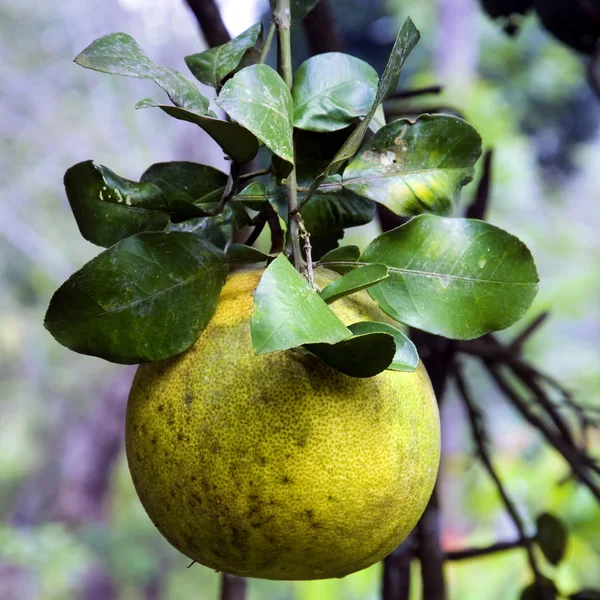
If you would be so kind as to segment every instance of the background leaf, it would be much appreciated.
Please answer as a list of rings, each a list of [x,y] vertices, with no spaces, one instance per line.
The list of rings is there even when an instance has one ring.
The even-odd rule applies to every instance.
[[[268,261],[270,256],[253,247],[242,244],[231,244],[226,251],[226,255],[229,262],[233,264],[250,264]]]
[[[352,270],[338,279],[328,284],[319,294],[328,305],[345,296],[369,287],[378,282],[388,277],[388,271],[387,267],[383,265],[372,264],[362,266]]]
[[[262,22],[254,25],[235,38],[223,45],[211,48],[202,52],[185,57],[186,64],[195,77],[201,82],[218,90],[222,82],[227,76],[236,71],[246,56],[254,50],[254,54],[258,54],[262,45]]]
[[[537,531],[535,539],[547,560],[554,565],[558,565],[563,558],[566,550],[568,535],[567,529],[561,520],[548,513],[542,513],[536,520]]]
[[[141,182],[150,182],[159,187],[171,202],[186,202],[199,205],[219,202],[223,193],[227,180],[227,175],[214,167],[197,163],[185,161],[172,161],[152,164],[141,176]]]
[[[481,153],[481,138],[475,129],[465,121],[454,116],[440,115],[421,115],[414,124],[405,119],[395,121],[381,128],[370,141],[365,144],[343,172],[343,185],[357,194],[383,204],[398,215],[407,216],[428,212],[440,215],[448,214],[456,207],[462,187],[473,179],[474,166]]]
[[[375,97],[378,81],[378,74],[368,63],[347,54],[332,52],[318,55],[308,59],[299,67],[294,76],[292,95],[294,102],[294,127],[319,132],[338,130],[347,127],[358,117],[364,116],[369,112]]]
[[[100,357],[115,362],[127,364],[164,359],[184,351],[195,341],[213,315],[228,269],[223,252],[190,233],[142,233],[119,242],[92,260],[65,282],[52,297],[44,325],[60,343],[75,351]]]
[[[394,337],[396,349],[392,362],[388,365],[387,369],[390,370],[406,372],[414,372],[418,366],[419,356],[416,348],[412,341],[398,329],[391,324],[380,322],[363,321],[354,324],[349,327],[354,335],[377,332],[388,333]]]
[[[569,596],[569,600],[600,600],[600,590],[594,589],[583,589],[576,593]]]
[[[258,141],[254,135],[236,123],[219,119],[208,115],[202,115],[184,108],[156,103],[149,98],[136,103],[136,109],[158,107],[172,117],[198,125],[215,140],[234,162],[242,164],[251,160],[256,156],[259,146]]]
[[[276,71],[266,65],[261,64],[248,67],[239,72],[223,86],[216,102],[229,116],[251,132],[273,152],[289,165],[289,172],[292,168],[294,160],[293,139],[293,105],[290,91]]]
[[[64,183],[67,196],[81,234],[87,240],[98,245],[107,247],[131,235],[145,231],[161,231],[167,226],[172,209],[162,190],[152,183],[138,183],[120,177],[108,168],[90,161],[85,161],[72,166],[65,174]],[[194,210],[201,212],[193,206]]]
[[[369,263],[384,264],[389,267],[390,278],[368,289],[369,293],[390,316],[398,321],[428,332],[454,339],[471,339],[492,331],[503,329],[520,319],[530,306],[537,292],[538,275],[531,254],[522,242],[507,232],[481,221],[469,219],[449,219],[428,215],[422,215],[372,241],[363,253],[360,260]]]
[[[285,350],[306,344],[323,342],[332,344],[349,337],[351,333],[301,275],[297,272],[284,255],[280,254],[266,269],[255,292],[254,309],[251,320],[251,329],[254,348],[258,355],[279,350]]]
[[[75,58],[76,63],[86,68],[107,73],[137,78],[152,80],[164,90],[174,105],[205,115],[210,104],[207,98],[201,94],[197,87],[176,70],[156,65],[145,53],[130,35],[123,33],[113,33],[104,36],[94,41]]]
[[[353,335],[349,338],[334,344],[306,344],[305,348],[325,363],[348,376],[363,378],[372,377],[386,370],[393,360],[396,349],[394,337],[388,333],[379,331],[363,332],[355,331],[354,326],[350,324],[349,328]]]

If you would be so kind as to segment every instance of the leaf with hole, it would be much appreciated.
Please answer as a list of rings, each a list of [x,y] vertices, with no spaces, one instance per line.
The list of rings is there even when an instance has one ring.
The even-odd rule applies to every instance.
[[[372,106],[376,93],[378,81],[377,72],[367,63],[351,55],[335,52],[316,55],[306,60],[297,70],[294,76],[292,95],[294,102],[294,124],[296,128],[320,132],[335,131],[347,127],[358,118],[367,115]]]
[[[119,242],[93,259],[67,280],[54,294],[46,315],[45,326],[58,342],[74,351],[95,356],[118,363],[129,364],[160,360],[183,352],[195,341],[214,313],[220,292],[228,271],[225,255],[222,251],[191,233],[173,233],[152,232],[135,235]]]
[[[372,241],[360,257],[361,262],[383,264],[389,267],[390,278],[368,289],[369,293],[386,313],[398,321],[428,332],[454,339],[473,339],[491,331],[504,329],[520,319],[530,307],[538,288],[538,276],[533,259],[528,249],[517,237],[484,222],[470,219],[450,219],[429,215],[422,215]]]
[[[232,78],[226,82],[216,100],[217,104],[233,119],[253,134],[287,164],[287,173],[291,171],[294,162],[293,137],[293,105],[290,91],[281,77],[270,66],[259,64],[242,69]]]
[[[156,103],[151,99],[147,98],[135,104],[137,109],[158,107],[170,116],[199,126],[218,143],[224,151],[234,162],[242,164],[251,160],[256,156],[259,146],[258,141],[254,135],[243,127],[230,121],[221,120],[213,116],[207,115],[202,115],[184,108]]]
[[[195,77],[201,82],[218,90],[225,79],[242,67],[249,65],[248,60],[257,61],[262,47],[262,23],[259,22],[225,44],[211,48],[202,52],[184,57],[186,64]]]
[[[257,354],[289,349],[309,343],[328,343],[333,344],[349,337],[351,333],[304,278],[297,272],[284,255],[280,254],[266,269],[255,292],[254,309],[251,319],[251,331],[254,348]]]
[[[146,54],[130,35],[123,33],[113,33],[104,36],[94,41],[75,58],[76,63],[86,68],[107,73],[136,78],[152,80],[164,90],[174,105],[202,115],[207,113],[209,105],[208,99],[202,95],[197,87],[176,70],[156,65]]]
[[[456,117],[444,115],[423,115],[413,123],[404,119],[397,120],[381,128],[370,141],[365,144],[343,172],[343,186],[359,195],[381,203],[397,215],[410,216],[426,212],[443,215],[451,213],[457,206],[462,187],[472,180],[475,164],[481,153],[481,138],[475,129],[465,121]]]
[[[563,558],[567,547],[568,535],[567,529],[562,521],[549,513],[542,513],[536,520],[537,531],[535,539],[547,560],[555,566],[559,564]]]
[[[346,274],[327,285],[319,294],[326,303],[330,304],[345,296],[367,288],[387,278],[388,276],[388,270],[385,265],[371,264],[359,267],[350,271]]]
[[[351,324],[348,328],[352,333],[352,337],[334,344],[319,343],[315,344],[304,344],[307,350],[331,367],[351,377],[364,378],[372,377],[386,370],[393,361],[396,350],[396,344],[394,338],[390,333],[381,331],[362,331]]]
[[[356,154],[370,125],[373,118],[383,100],[393,93],[397,88],[402,68],[408,56],[419,41],[420,34],[409,17],[403,24],[398,34],[387,64],[383,74],[379,82],[375,99],[369,111],[361,122],[351,134],[336,154],[327,167],[314,181],[309,191],[309,195],[315,192],[323,179],[340,170],[343,165]]]

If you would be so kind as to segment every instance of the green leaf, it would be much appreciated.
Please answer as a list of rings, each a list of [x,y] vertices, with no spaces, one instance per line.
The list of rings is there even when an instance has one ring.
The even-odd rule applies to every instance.
[[[333,344],[349,337],[351,333],[301,275],[294,268],[282,253],[266,269],[255,292],[254,310],[251,320],[251,329],[254,348],[257,354],[290,349],[304,344],[321,342]]]
[[[169,232],[185,232],[194,233],[206,241],[211,243],[221,249],[224,249],[231,241],[234,226],[239,227],[247,224],[242,221],[232,205],[226,206],[221,214],[214,216],[191,219],[181,223],[171,224],[169,228]]]
[[[430,215],[422,215],[397,228],[378,237],[365,249],[360,260],[367,263],[386,264],[391,277],[369,289],[369,293],[386,313],[396,320],[431,333],[455,339],[472,339],[491,331],[503,329],[520,319],[530,306],[537,292],[538,275],[531,254],[525,245],[514,236],[485,222],[469,219],[448,219]]]
[[[563,558],[566,550],[568,535],[567,529],[561,520],[548,513],[543,513],[536,518],[537,533],[535,539],[547,560],[554,565],[558,565]]]
[[[374,116],[383,100],[393,93],[398,86],[401,70],[408,56],[419,40],[420,34],[409,17],[404,23],[397,37],[383,74],[379,82],[375,99],[369,111],[365,117],[348,138],[336,154],[325,170],[316,178],[311,186],[310,194],[315,191],[323,179],[336,172],[357,152],[369,127]]]
[[[292,91],[294,103],[294,127],[318,132],[335,131],[347,127],[359,117],[363,117],[369,112],[375,97],[378,81],[378,74],[368,63],[347,54],[334,52],[317,55],[306,60],[295,73]]]
[[[293,105],[290,91],[275,70],[264,64],[249,66],[240,71],[231,79],[226,82],[217,98],[216,102],[229,116],[251,132],[275,154],[288,164],[288,174],[293,167],[294,158],[293,141]]]
[[[69,278],[52,297],[45,321],[45,326],[59,343],[77,352],[97,356],[114,362],[128,364],[165,359],[184,351],[195,341],[214,313],[228,269],[224,253],[193,234],[152,232],[138,234],[121,241],[102,253]]]
[[[258,55],[262,46],[262,23],[258,22],[235,38],[223,45],[211,48],[203,52],[191,55],[185,57],[186,64],[195,77],[201,82],[218,90],[224,79],[238,69],[251,54]]]
[[[256,156],[259,146],[258,141],[254,135],[236,123],[219,119],[213,116],[203,115],[183,108],[155,103],[152,99],[148,98],[136,103],[136,109],[158,107],[172,117],[198,125],[215,140],[234,162],[242,164],[251,160]]]
[[[347,245],[334,249],[327,253],[319,260],[319,264],[324,266],[330,268],[327,263],[330,262],[357,262],[361,254],[359,246],[353,245]]]
[[[580,591],[569,596],[569,600],[600,600],[600,590],[596,589],[587,588]]]
[[[66,171],[64,179],[65,190],[79,229],[85,239],[95,244],[107,247],[131,235],[145,231],[161,231],[166,227],[173,210],[162,191],[152,183],[138,183],[120,177],[108,168],[90,161],[86,161],[77,164]],[[192,206],[192,210],[199,210]]]
[[[237,194],[233,199],[233,201],[239,201],[252,210],[260,211],[268,200],[269,195],[264,184],[260,182],[252,182]]]
[[[352,270],[338,279],[328,284],[319,294],[326,303],[330,304],[343,297],[369,287],[387,278],[388,276],[388,269],[385,265],[370,264]]]
[[[351,377],[364,378],[372,377],[386,370],[393,361],[396,349],[394,337],[388,333],[380,331],[364,332],[355,331],[355,325],[350,325],[349,330],[353,333],[352,337],[334,344],[321,343],[317,344],[306,344],[305,348],[331,367]]]
[[[206,114],[210,103],[207,98],[201,94],[197,87],[176,70],[157,65],[149,58],[132,37],[124,33],[113,33],[104,36],[94,41],[74,59],[76,63],[86,68],[107,73],[143,79],[149,79],[153,81],[163,89],[175,106],[181,107],[200,114]]]
[[[543,576],[541,576],[541,589],[534,583],[531,584],[523,590],[519,600],[556,600],[558,593],[554,582]]]
[[[170,202],[185,202],[199,205],[209,203],[219,203],[227,181],[227,175],[218,169],[206,165],[185,161],[173,161],[153,164],[144,172],[141,178],[141,182],[151,182],[161,189]]]
[[[412,341],[398,329],[392,325],[384,322],[375,322],[365,321],[353,324],[350,328],[355,335],[377,332],[388,333],[394,337],[396,350],[392,361],[387,368],[389,370],[408,372],[414,372],[418,366],[419,360],[419,356],[416,348]]]
[[[296,22],[301,20],[317,5],[320,0],[291,0],[290,4],[291,10],[291,18],[292,22]],[[275,12],[276,6],[276,0],[270,0],[271,10]]]
[[[242,244],[231,244],[226,251],[228,261],[233,264],[250,264],[264,262],[269,260],[270,256],[253,247]]]
[[[426,212],[442,215],[452,212],[457,205],[462,187],[473,179],[474,166],[481,153],[481,138],[475,129],[465,121],[454,116],[440,115],[423,115],[414,124],[405,119],[395,121],[379,130],[371,140],[365,144],[344,171],[342,185],[359,195],[381,203],[398,215],[409,216]]]

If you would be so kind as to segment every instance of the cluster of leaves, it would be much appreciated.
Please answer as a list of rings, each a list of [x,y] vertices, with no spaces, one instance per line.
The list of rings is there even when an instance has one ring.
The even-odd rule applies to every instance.
[[[213,314],[230,265],[264,263],[268,265],[256,290],[251,332],[257,354],[292,349],[312,354],[349,376],[368,377],[387,369],[413,371],[419,360],[412,342],[390,323],[358,323],[345,327],[328,305],[342,297],[365,288],[388,316],[400,323],[451,338],[470,339],[511,325],[525,313],[536,294],[538,277],[531,255],[524,244],[505,231],[478,220],[446,217],[456,209],[462,187],[471,180],[481,149],[481,138],[470,124],[451,115],[424,115],[413,122],[403,119],[386,124],[381,103],[397,89],[402,66],[420,37],[411,20],[407,20],[399,33],[382,78],[365,62],[338,52],[310,58],[297,69],[290,89],[276,71],[263,63],[268,48],[263,48],[262,27],[259,23],[225,45],[185,58],[196,79],[216,89],[216,103],[229,118],[219,119],[197,87],[177,71],[154,64],[130,36],[119,32],[98,39],[75,58],[78,64],[98,71],[153,80],[167,93],[172,106],[144,99],[136,107],[158,106],[169,115],[198,125],[221,146],[232,162],[230,175],[201,164],[177,162],[154,164],[135,182],[88,160],[69,169],[64,177],[67,195],[83,237],[107,249],[64,282],[51,300],[45,324],[56,339],[70,349],[121,363],[162,360],[185,350],[197,339]],[[316,265],[337,271],[342,276],[321,290],[289,263],[291,223],[301,223],[306,238],[310,233]],[[337,247],[345,228],[367,223],[374,217],[376,202],[412,220],[374,239],[363,252],[353,246]],[[272,232],[272,252],[267,255],[248,245],[231,244],[232,228],[269,223]],[[255,157],[261,145],[272,151],[272,164],[263,180],[240,176],[240,167]],[[288,211],[286,180],[294,172],[300,204]],[[291,17],[303,16],[311,2],[294,2]]]

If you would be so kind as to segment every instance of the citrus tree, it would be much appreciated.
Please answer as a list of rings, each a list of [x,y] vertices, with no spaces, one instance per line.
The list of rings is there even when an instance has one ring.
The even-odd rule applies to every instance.
[[[387,122],[381,104],[396,91],[403,66],[420,37],[410,18],[401,28],[382,76],[366,63],[343,53],[327,53],[308,59],[293,73],[289,27],[316,5],[315,0],[278,0],[273,3],[273,22],[265,36],[260,23],[225,44],[185,58],[195,78],[216,89],[216,104],[227,116],[219,118],[197,86],[177,71],[154,64],[130,36],[119,32],[99,38],[75,58],[79,65],[102,72],[154,80],[166,93],[171,104],[142,99],[136,108],[157,107],[173,117],[199,126],[219,144],[232,164],[228,173],[188,161],[153,164],[136,182],[90,160],[71,167],[64,176],[67,196],[83,238],[106,249],[67,280],[52,298],[44,323],[57,341],[75,351],[123,364],[141,364],[131,393],[127,417],[127,454],[139,498],[157,527],[174,546],[198,562],[233,574],[278,579],[309,579],[341,576],[366,567],[390,553],[418,522],[433,488],[439,460],[439,421],[432,388],[406,327],[454,340],[470,340],[510,326],[525,314],[537,293],[538,276],[530,251],[515,236],[480,219],[452,217],[481,153],[481,138],[472,126],[454,115],[430,114]],[[345,229],[371,222],[379,204],[406,221],[372,240],[365,249],[339,245]],[[277,33],[279,71],[265,64]],[[259,236],[268,228],[270,249],[255,248]],[[535,569],[534,593],[549,586]],[[258,156],[268,166],[255,172],[246,166]]]

